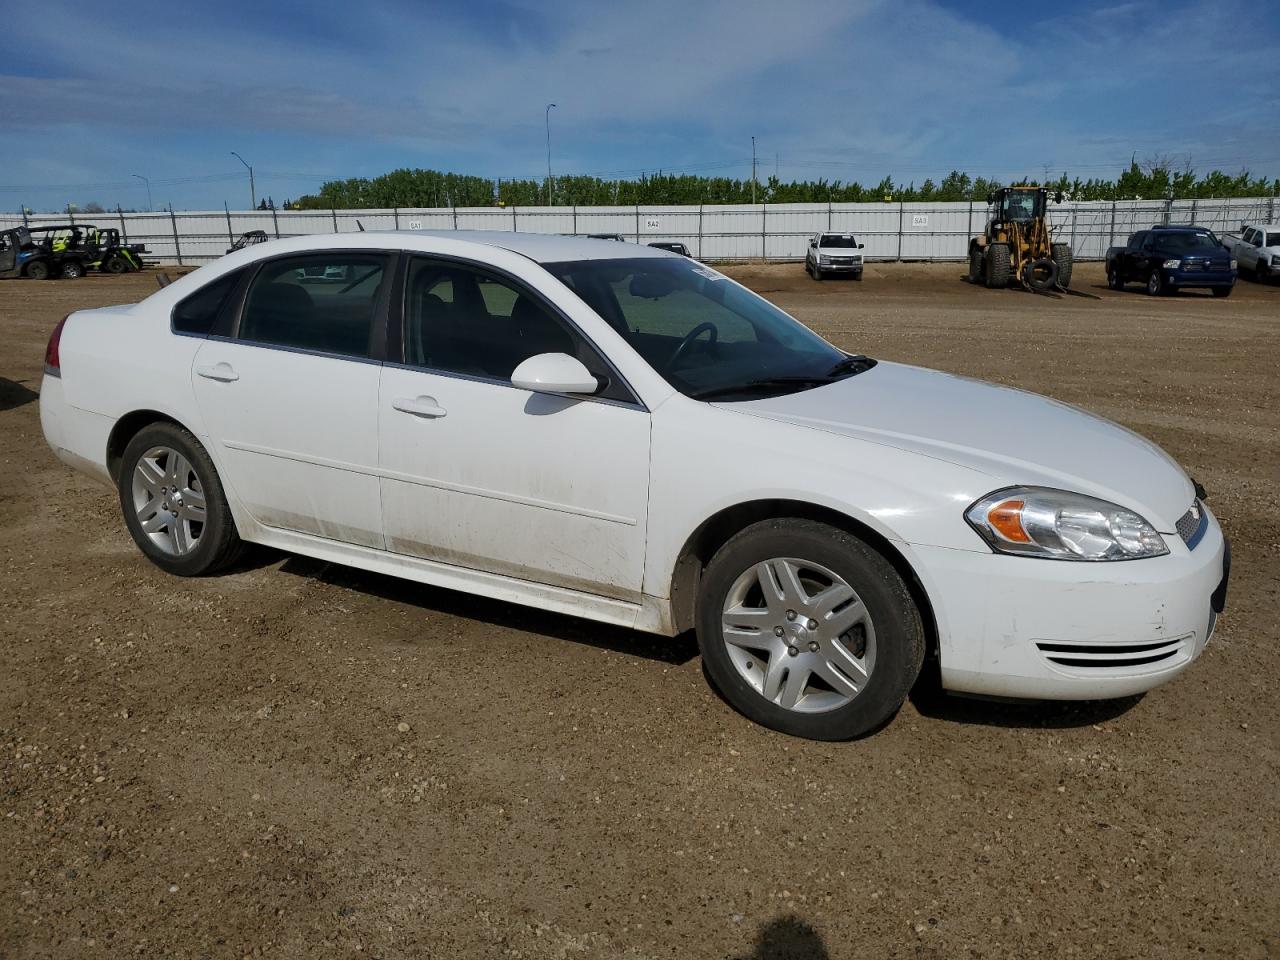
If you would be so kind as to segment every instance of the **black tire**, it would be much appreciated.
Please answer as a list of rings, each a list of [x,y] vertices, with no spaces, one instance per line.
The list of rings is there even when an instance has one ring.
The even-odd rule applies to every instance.
[[[129,270],[129,264],[125,261],[123,257],[117,255],[109,258],[103,263],[101,268],[103,272],[114,274],[122,274]]]
[[[44,280],[49,278],[51,273],[48,261],[38,260],[28,263],[25,269],[25,275],[29,278],[37,280]]]
[[[848,740],[874,732],[895,715],[922,669],[925,646],[921,615],[905,582],[886,558],[863,541],[838,528],[804,519],[777,519],[756,523],[737,534],[717,552],[705,570],[699,589],[696,620],[698,640],[709,679],[730,704],[749,719],[785,734],[817,740]],[[721,620],[725,602],[736,582],[756,565],[773,558],[792,558],[821,565],[847,582],[865,606],[874,632],[874,658],[869,675],[851,700],[822,712],[804,712],[770,701],[743,677],[724,640]]]
[[[121,458],[117,483],[119,499],[126,525],[135,542],[146,557],[166,572],[180,576],[198,576],[210,574],[235,562],[243,553],[245,545],[239,538],[219,477],[206,451],[190,432],[172,423],[158,422],[143,428],[127,444]],[[146,453],[160,447],[175,451],[186,459],[194,476],[193,489],[197,483],[205,499],[205,517],[195,538],[195,545],[190,551],[176,555],[159,547],[143,529],[135,499],[135,470]]]
[[[1234,286],[1229,286],[1225,287],[1211,287],[1213,296],[1217,298],[1226,298],[1231,296]]]
[[[1057,286],[1058,278],[1058,270],[1057,263],[1051,258],[1040,258],[1029,263],[1023,269],[1023,279],[1027,286],[1036,291],[1049,291]]]
[[[985,255],[986,263],[986,286],[993,289],[1006,288],[1009,284],[1011,269],[1010,261],[1011,257],[1010,249],[1003,244],[992,244],[987,250]]]
[[[853,279],[858,282],[861,282],[863,278],[863,272],[859,271],[853,274]]]
[[[1261,257],[1255,264],[1253,272],[1253,277],[1256,282],[1263,284],[1268,283],[1272,276],[1269,266],[1261,261]]]
[[[967,278],[971,284],[981,284],[983,281],[983,255],[982,248],[976,245],[971,245],[969,253],[968,275]]]
[[[1147,294],[1151,296],[1163,296],[1167,291],[1161,270],[1155,269],[1149,273],[1146,288]]]
[[[58,276],[62,279],[78,279],[84,277],[86,272],[84,264],[79,261],[72,260],[62,262],[58,271]]]
[[[1117,267],[1113,265],[1107,268],[1107,277],[1108,287],[1113,290],[1123,290],[1127,283],[1122,279]]]
[[[815,263],[811,271],[811,275],[814,280],[819,282],[823,280],[822,272],[817,264]]]
[[[1073,271],[1073,251],[1068,243],[1053,243],[1051,247],[1051,256],[1058,269],[1058,285],[1063,288],[1069,287]]]

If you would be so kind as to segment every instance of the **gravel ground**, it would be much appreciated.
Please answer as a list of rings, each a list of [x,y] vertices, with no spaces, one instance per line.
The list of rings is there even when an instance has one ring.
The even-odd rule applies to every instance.
[[[1280,957],[1280,729],[1276,707],[1279,632],[1280,290],[1242,281],[1229,301],[1191,293],[1163,300],[1106,291],[1097,265],[1078,267],[1076,285],[1101,299],[1048,299],[963,285],[959,265],[869,265],[865,281],[810,282],[798,266],[735,268],[734,273],[845,348],[1015,384],[1094,410],[1154,438],[1204,483],[1233,543],[1235,565],[1227,613],[1205,655],[1184,677],[1141,698],[1103,704],[1002,705],[917,693],[885,731],[855,744],[806,743],[768,732],[735,715],[707,688],[691,637],[668,641],[300,559],[266,554],[231,574],[197,581],[170,578],[143,560],[127,536],[111,492],[61,466],[43,445],[35,400],[46,335],[67,310],[140,298],[156,287],[152,276],[0,284],[0,634],[6,666],[0,692],[0,957],[681,957]]]

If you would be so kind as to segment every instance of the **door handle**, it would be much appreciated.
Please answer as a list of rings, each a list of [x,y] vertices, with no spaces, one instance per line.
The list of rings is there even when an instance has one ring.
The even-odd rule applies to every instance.
[[[434,397],[420,396],[413,398],[402,398],[394,400],[392,404],[394,409],[424,418],[442,418],[448,413],[444,408],[438,405]]]
[[[201,365],[196,368],[196,373],[202,377],[220,382],[232,382],[238,380],[239,376],[227,362],[220,362],[212,365]]]

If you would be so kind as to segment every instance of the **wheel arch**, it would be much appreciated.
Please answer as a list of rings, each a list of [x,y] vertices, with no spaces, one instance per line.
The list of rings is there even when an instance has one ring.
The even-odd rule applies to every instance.
[[[935,662],[939,648],[937,621],[933,606],[921,578],[905,555],[889,538],[866,523],[834,508],[806,501],[782,498],[753,499],[724,507],[706,519],[689,535],[678,554],[672,572],[669,592],[672,623],[677,634],[693,628],[695,622],[697,594],[702,572],[718,550],[741,530],[759,521],[789,518],[811,520],[827,524],[857,537],[879,552],[903,578],[920,612],[926,635],[926,663]]]
[[[106,456],[106,465],[109,476],[113,483],[118,482],[118,473],[124,451],[131,439],[144,428],[154,423],[170,423],[190,433],[190,428],[171,415],[153,409],[139,409],[126,414],[117,420],[108,437]]]

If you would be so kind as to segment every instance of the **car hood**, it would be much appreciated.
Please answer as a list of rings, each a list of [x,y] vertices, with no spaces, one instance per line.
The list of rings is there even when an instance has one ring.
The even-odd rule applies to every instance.
[[[858,248],[838,247],[820,247],[816,248],[820,254],[830,256],[845,256],[862,258],[862,250]]]
[[[982,472],[992,477],[992,489],[1010,485],[1038,485],[1086,493],[1138,511],[1163,533],[1170,533],[1195,496],[1193,484],[1175,461],[1150,441],[1114,423],[1064,403],[1013,388],[922,368],[881,361],[868,371],[827,385],[783,396],[722,405],[743,414],[790,422],[801,426],[914,452]]]

